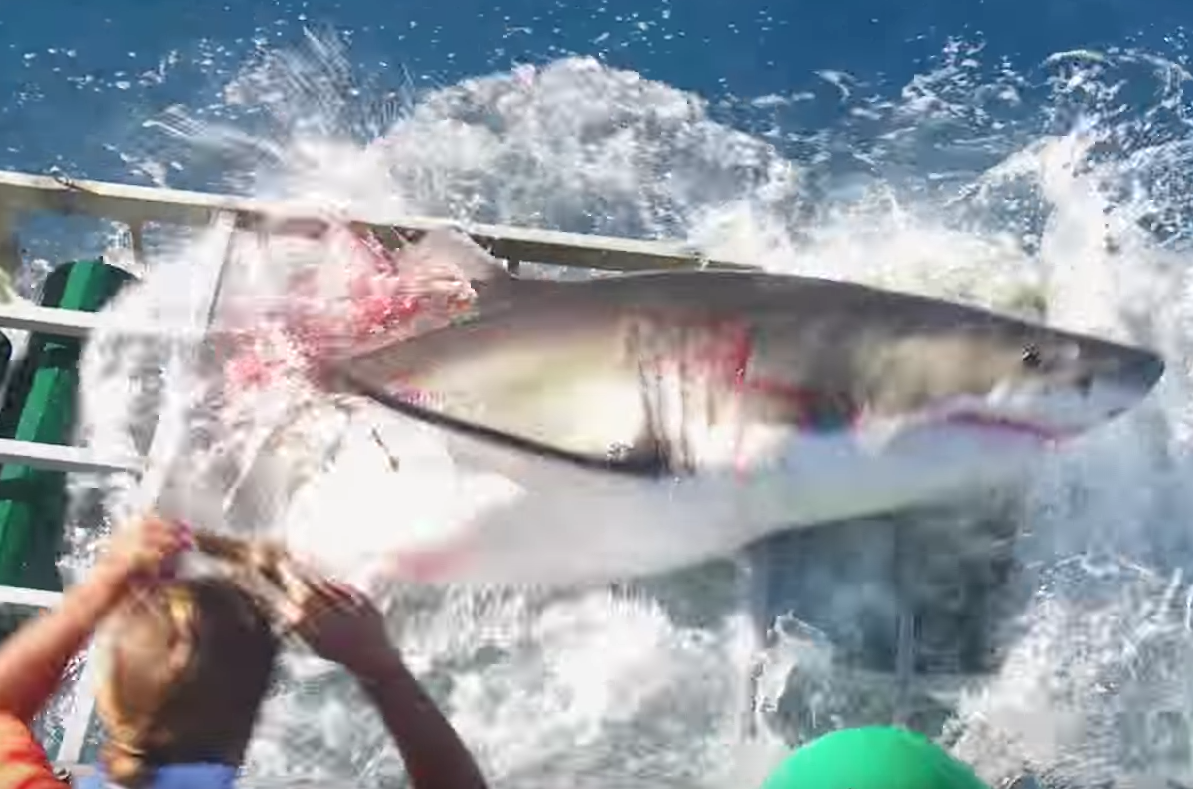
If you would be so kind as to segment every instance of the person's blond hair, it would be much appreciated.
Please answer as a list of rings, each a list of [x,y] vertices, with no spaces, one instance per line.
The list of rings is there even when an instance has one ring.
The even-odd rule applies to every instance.
[[[132,789],[138,789],[151,781],[155,769],[168,764],[211,763],[240,766],[260,707],[269,689],[279,642],[261,600],[232,579],[215,577],[171,582],[132,593],[110,620],[102,686],[98,695],[98,708],[107,733],[101,758],[110,781]]]

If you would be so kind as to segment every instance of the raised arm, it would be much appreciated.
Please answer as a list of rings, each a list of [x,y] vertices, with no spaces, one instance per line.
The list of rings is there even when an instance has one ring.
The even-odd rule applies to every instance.
[[[56,776],[29,725],[59,686],[65,667],[91,636],[97,625],[120,601],[138,577],[157,575],[172,557],[190,543],[183,528],[150,518],[121,528],[89,577],[66,592],[58,608],[24,625],[0,645],[0,789],[69,789],[69,785]]]
[[[417,789],[485,789],[485,781],[472,755],[450,723],[396,654],[390,660],[364,671],[358,669],[353,672],[376,707],[402,756],[412,784]]]
[[[375,706],[402,757],[414,789],[486,789],[485,780],[472,755],[450,723],[404,664],[397,649],[389,642],[381,615],[362,593],[349,587],[297,574],[292,569],[285,573],[290,600],[286,616],[291,625],[321,657],[343,665],[358,681]]]
[[[99,623],[121,600],[137,575],[156,573],[163,563],[190,543],[185,530],[173,524],[151,518],[122,527],[113,538],[108,549],[87,578],[67,591],[55,609],[26,623],[0,645],[0,713],[28,724],[44,706],[57,689],[67,665],[86,643]]]

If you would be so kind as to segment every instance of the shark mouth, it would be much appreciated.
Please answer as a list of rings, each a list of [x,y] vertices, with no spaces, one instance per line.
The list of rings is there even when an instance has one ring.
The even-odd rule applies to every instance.
[[[1038,423],[1022,418],[974,410],[958,410],[943,415],[939,421],[945,424],[989,430],[994,432],[1014,434],[1034,439],[1049,444],[1058,442],[1070,436],[1072,432]]]

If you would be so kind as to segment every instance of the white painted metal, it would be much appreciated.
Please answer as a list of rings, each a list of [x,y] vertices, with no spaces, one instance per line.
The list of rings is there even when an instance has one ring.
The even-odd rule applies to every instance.
[[[11,302],[0,306],[0,327],[51,334],[56,336],[85,337],[103,320],[102,314],[37,306],[26,302]]]
[[[4,289],[11,289],[11,285],[20,267],[21,261],[20,246],[13,227],[13,216],[0,202],[0,275],[7,279]]]
[[[135,227],[146,222],[198,226],[208,225],[218,213],[233,213],[242,226],[264,223],[281,231],[303,232],[327,216],[326,206],[294,201],[275,201],[207,193],[125,185],[0,171],[0,205],[12,212],[76,213],[116,220]],[[708,260],[695,249],[677,241],[648,241],[475,223],[462,223],[440,218],[388,215],[363,207],[344,220],[377,228],[422,231],[451,226],[468,233],[497,257],[510,260],[602,269],[635,270],[700,266],[751,268],[737,262]]]
[[[40,469],[72,473],[79,472],[138,472],[142,465],[140,459],[105,457],[81,447],[40,443],[5,439],[0,439],[0,464],[18,463]]]
[[[11,606],[46,609],[52,608],[60,602],[62,594],[58,592],[30,588],[7,586],[0,586],[0,604]]]

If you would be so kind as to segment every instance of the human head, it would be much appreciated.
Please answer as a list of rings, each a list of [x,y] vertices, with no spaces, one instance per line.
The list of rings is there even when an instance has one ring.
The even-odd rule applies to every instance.
[[[135,789],[149,781],[154,768],[172,764],[207,763],[240,766],[270,682],[279,644],[264,606],[244,588],[225,578],[207,578],[172,582],[132,593],[111,619],[106,672],[98,697],[99,711],[108,733],[102,759],[110,781]]]
[[[794,751],[766,780],[760,789],[989,789],[970,768],[920,734],[905,729],[890,727],[867,727],[837,731],[815,740]]]

